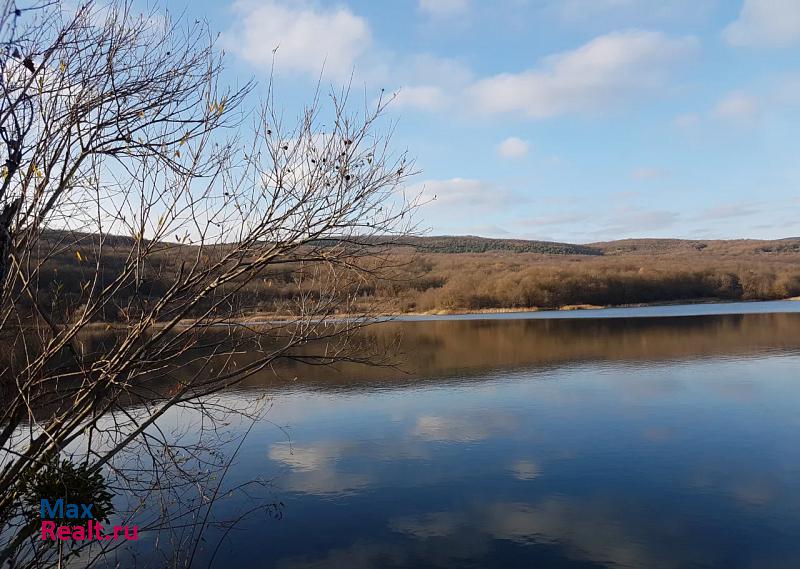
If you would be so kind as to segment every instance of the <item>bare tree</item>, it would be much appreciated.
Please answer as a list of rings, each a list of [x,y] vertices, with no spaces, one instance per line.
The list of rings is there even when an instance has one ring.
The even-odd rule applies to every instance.
[[[71,10],[53,2],[25,11],[6,0],[0,15],[0,131],[5,159],[0,187],[0,431],[0,544],[7,543],[0,559],[17,564],[59,562],[66,552],[47,550],[25,533],[24,499],[33,483],[66,461],[119,492],[180,495],[186,488],[199,488],[203,498],[220,490],[208,472],[226,470],[231,462],[217,460],[220,418],[232,413],[257,418],[261,401],[251,409],[230,409],[216,394],[285,358],[326,365],[341,359],[370,360],[350,339],[377,311],[364,292],[393,269],[385,254],[395,239],[411,232],[413,203],[401,190],[414,165],[388,148],[392,128],[380,132],[384,98],[354,111],[347,88],[324,98],[319,92],[297,121],[286,120],[275,103],[272,85],[260,110],[249,114],[244,105],[253,86],[221,87],[222,60],[204,23],[173,20],[160,13],[136,14],[128,2],[88,3]],[[188,407],[209,419],[187,438],[163,432],[158,421],[170,411]],[[291,294],[269,301],[270,316],[257,316],[274,281],[291,282]],[[195,532],[210,522],[202,500],[184,512]],[[150,524],[177,523],[175,509],[164,508]],[[192,553],[171,563],[191,564]],[[235,356],[244,352],[249,356],[241,366]],[[142,510],[133,500],[130,516]],[[190,470],[187,460],[204,466]]]

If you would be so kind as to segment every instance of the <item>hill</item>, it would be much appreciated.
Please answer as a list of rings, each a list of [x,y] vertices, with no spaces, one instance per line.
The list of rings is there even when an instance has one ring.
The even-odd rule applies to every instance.
[[[484,239],[469,237],[434,237],[421,240],[415,250],[418,255],[417,274],[409,274],[410,282],[403,286],[397,285],[386,295],[395,301],[401,311],[448,311],[539,308],[556,308],[572,305],[614,306],[647,303],[720,300],[764,300],[800,296],[800,238],[773,240],[722,240],[632,239],[576,245],[517,240]]]
[[[389,312],[469,311],[480,310],[550,309],[573,305],[596,305],[605,306],[700,300],[764,300],[800,296],[800,237],[776,240],[720,240],[630,239],[579,245],[539,241],[496,239],[466,236],[409,237],[389,250],[391,265],[399,267],[392,281],[361,280],[353,294],[367,303],[379,302]],[[79,301],[82,282],[86,281],[94,266],[91,243],[97,236],[83,235],[79,242],[83,262],[76,254],[74,240],[54,230],[44,236],[44,241],[66,245],[47,262],[42,274],[41,302],[49,306]],[[181,263],[195,254],[195,246],[164,243],[136,289],[120,289],[119,296],[99,318],[116,320],[118,307],[131,304],[154,302],[169,285]],[[282,313],[301,293],[308,294],[295,279],[297,268],[288,263],[279,265],[240,291],[242,302],[259,314]],[[133,241],[128,237],[116,237],[106,241],[100,283],[113,279]],[[317,244],[337,243],[335,238]]]
[[[497,252],[522,253],[534,253],[550,255],[603,255],[602,250],[591,246],[555,242],[515,239],[500,239],[471,236],[432,236],[430,237],[413,237],[402,240],[420,253],[474,253]]]
[[[706,254],[735,255],[765,253],[800,253],[800,238],[788,238],[777,240],[757,240],[751,239],[729,240],[693,240],[671,239],[630,239],[593,243],[588,246],[608,255],[645,254],[643,255],[684,253],[694,254],[701,251]]]

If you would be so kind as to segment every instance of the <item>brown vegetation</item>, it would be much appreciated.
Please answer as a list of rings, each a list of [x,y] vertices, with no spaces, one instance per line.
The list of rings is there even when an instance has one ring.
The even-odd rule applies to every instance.
[[[580,246],[529,241],[486,240],[472,237],[435,237],[406,240],[407,246],[394,248],[390,264],[399,267],[394,278],[352,284],[363,304],[381,302],[387,309],[405,313],[414,312],[538,309],[565,308],[571,306],[607,306],[705,300],[763,300],[788,298],[800,295],[800,239],[772,240],[697,241],[653,239],[617,241]],[[256,315],[285,313],[297,297],[309,294],[295,265],[285,264],[244,285],[238,293],[240,302]],[[97,320],[114,321],[124,317],[123,308],[155,302],[184,258],[193,256],[192,246],[163,243],[163,252],[136,289],[118,291],[119,297],[97,316]],[[41,290],[43,304],[56,307],[79,297],[84,266],[94,266],[92,257],[79,260],[74,250],[66,249],[47,265],[49,287]],[[109,258],[103,263],[112,278],[114,262]],[[114,247],[105,250],[113,258]],[[125,243],[119,250],[129,250]],[[84,235],[82,242],[92,239]]]
[[[405,291],[398,291],[399,310],[410,311],[509,308],[559,308],[569,305],[590,305],[613,306],[646,303],[704,300],[759,300],[788,298],[800,294],[800,240],[762,241],[735,241],[629,240],[591,245],[602,255],[570,255],[566,256],[492,253],[455,255],[425,254],[417,264],[422,270]]]

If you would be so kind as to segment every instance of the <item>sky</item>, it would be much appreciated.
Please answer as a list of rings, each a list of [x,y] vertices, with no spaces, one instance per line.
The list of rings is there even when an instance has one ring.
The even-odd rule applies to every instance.
[[[277,101],[293,113],[312,98],[319,81],[330,87],[353,81],[354,91],[371,101],[382,91],[397,94],[387,113],[397,123],[392,144],[411,153],[421,173],[411,181],[411,191],[421,192],[427,202],[420,211],[421,225],[435,235],[448,234],[586,242],[635,237],[722,238],[780,238],[800,235],[800,0],[260,0],[166,0],[171,12],[209,20],[228,56],[228,78],[236,82],[253,77],[264,87],[274,62]]]

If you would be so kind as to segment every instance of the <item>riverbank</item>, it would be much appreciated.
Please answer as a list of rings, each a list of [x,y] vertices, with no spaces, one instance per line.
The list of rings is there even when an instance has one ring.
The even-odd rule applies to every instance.
[[[417,316],[448,316],[481,315],[550,312],[594,311],[601,310],[696,305],[756,304],[769,302],[800,301],[800,296],[782,299],[760,299],[743,301],[722,299],[690,299],[686,300],[615,305],[593,305],[589,304],[567,305],[559,307],[528,307],[473,309],[436,309],[425,311],[389,311],[372,315],[377,318],[387,318]],[[254,315],[236,319],[236,322],[246,323],[263,321],[267,319],[274,320],[286,320],[291,318],[285,315],[265,313],[259,313]],[[363,317],[363,314],[342,313],[335,316],[337,318],[354,318]]]
[[[778,303],[797,302],[797,310],[782,310],[786,312],[800,312],[800,298],[796,296],[791,298],[738,301],[720,299],[696,299],[692,300],[604,306],[592,305],[569,305],[556,308],[548,308],[534,307],[478,309],[473,310],[459,309],[399,312],[393,311],[367,313],[344,313],[332,315],[325,320],[340,321],[364,319],[388,320],[484,317],[498,316],[533,315],[544,318],[548,317],[568,318],[572,313],[576,318],[580,314],[587,318],[593,313],[600,318],[600,314],[612,311],[616,313],[636,309],[656,309],[660,308],[716,306],[722,307],[745,306],[755,308],[741,311],[745,313],[759,312],[758,305],[774,305]],[[227,320],[199,324],[203,326],[223,326],[230,325],[259,326],[278,323],[289,323],[302,320],[298,317],[285,314],[260,312]],[[83,327],[84,332],[108,332],[128,328],[124,322],[92,322]],[[195,320],[185,319],[176,324],[178,328],[185,328],[196,324]],[[153,329],[162,329],[167,323],[159,322],[153,325]],[[708,311],[707,314],[737,312],[724,309],[720,311]]]
[[[531,318],[565,318],[602,317],[611,315],[615,317],[638,316],[637,309],[641,309],[643,317],[651,313],[656,316],[664,315],[721,314],[772,312],[800,312],[800,303],[789,302],[800,300],[800,297],[782,299],[736,301],[703,299],[655,303],[644,303],[614,306],[573,305],[556,308],[532,308],[465,310],[438,310],[423,312],[390,312],[370,314],[338,314],[330,317],[330,321],[340,321],[364,319],[389,320],[426,320],[464,318],[518,317]],[[284,322],[292,322],[292,318],[285,315],[258,314],[234,320],[229,323],[254,326]],[[718,307],[702,311],[703,307]],[[675,311],[671,314],[671,309],[685,309]]]

